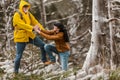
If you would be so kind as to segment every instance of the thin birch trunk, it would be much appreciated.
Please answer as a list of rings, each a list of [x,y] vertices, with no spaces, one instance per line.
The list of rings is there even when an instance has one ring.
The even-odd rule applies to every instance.
[[[91,36],[92,34],[91,39],[91,43],[89,51],[88,51],[86,59],[83,65],[82,69],[87,71],[90,67],[95,65],[97,61],[96,60],[99,47],[99,36],[101,33],[99,21],[99,8],[100,4],[99,6],[99,0],[93,0],[92,13],[93,17],[92,15],[92,29]]]
[[[41,8],[40,7],[41,11],[41,16],[42,24],[45,28],[46,26],[46,14],[45,7],[43,1],[44,0],[40,0],[41,6],[40,4]]]
[[[6,53],[11,53],[10,52],[12,47],[11,42],[13,35],[13,31],[11,31],[11,27],[10,23],[11,25],[12,14],[14,10],[16,5],[17,5],[18,0],[14,1],[16,2],[12,1],[14,2],[11,1],[11,3],[8,1],[2,0],[1,4],[2,3],[1,7],[2,5],[2,10],[4,14],[4,24],[3,22],[4,27],[4,31],[5,33],[4,34],[6,39],[4,41],[2,45],[3,46],[1,50],[2,50],[3,53],[7,55]],[[7,54],[9,55],[11,54]]]
[[[110,50],[111,54],[110,65],[112,70],[116,69],[117,66],[116,66],[114,58],[115,58],[116,53],[114,49],[115,45],[114,47],[114,32],[112,24],[112,22],[109,22],[110,36]],[[108,0],[108,16],[110,20],[112,17],[111,8],[112,7],[111,3],[112,5],[111,0]]]

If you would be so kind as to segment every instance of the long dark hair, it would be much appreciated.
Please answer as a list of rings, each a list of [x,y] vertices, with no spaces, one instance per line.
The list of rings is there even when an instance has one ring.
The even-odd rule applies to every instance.
[[[57,27],[61,30],[59,31],[64,33],[64,38],[65,42],[69,42],[69,39],[67,31],[65,27],[62,23],[54,23],[54,27],[55,25]]]

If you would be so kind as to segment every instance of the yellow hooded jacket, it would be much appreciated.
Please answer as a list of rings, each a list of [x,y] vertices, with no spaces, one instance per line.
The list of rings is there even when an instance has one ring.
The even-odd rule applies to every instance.
[[[29,38],[35,39],[33,38],[35,38],[35,34],[33,32],[33,26],[38,25],[39,25],[40,28],[44,30],[43,26],[38,22],[30,12],[25,14],[22,9],[23,9],[24,4],[25,5],[28,5],[30,9],[30,4],[27,2],[23,0],[21,0],[20,3],[19,7],[19,11],[22,13],[23,19],[21,19],[21,17],[18,12],[15,13],[13,17],[13,21],[14,31],[14,42],[29,42]]]

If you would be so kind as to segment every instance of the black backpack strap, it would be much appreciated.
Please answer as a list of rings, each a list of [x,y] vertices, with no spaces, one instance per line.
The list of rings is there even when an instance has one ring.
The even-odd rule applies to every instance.
[[[24,19],[25,24],[26,22],[23,17],[22,13],[18,10],[17,9],[16,13],[17,11],[20,16],[23,21]],[[29,11],[28,14],[31,21],[31,15]]]
[[[29,11],[28,14],[31,21],[31,13]]]
[[[28,11],[29,18],[31,22],[30,25],[32,22],[31,13],[29,12]]]
[[[19,10],[16,11],[20,16],[23,21],[23,17],[22,14]]]

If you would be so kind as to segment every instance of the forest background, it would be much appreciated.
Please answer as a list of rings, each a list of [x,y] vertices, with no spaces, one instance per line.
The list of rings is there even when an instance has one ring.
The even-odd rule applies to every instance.
[[[69,60],[69,69],[67,72],[63,73],[59,70],[60,66],[57,62],[55,65],[51,65],[46,67],[45,68],[40,60],[39,55],[40,51],[39,50],[36,46],[31,45],[27,45],[26,49],[23,56],[21,64],[21,73],[17,78],[16,80],[18,80],[22,78],[22,80],[26,80],[27,77],[28,79],[29,80],[48,80],[46,79],[53,80],[66,80],[64,79],[73,80],[95,80],[99,79],[106,80],[119,80],[120,78],[120,58],[120,5],[120,1],[118,0],[29,0],[30,4],[31,2],[31,7],[30,11],[43,26],[47,29],[52,29],[52,24],[57,21],[62,22],[66,27],[67,28],[70,39],[71,50],[70,51],[71,54]],[[13,32],[11,23],[12,17],[14,13],[18,7],[19,3],[19,0],[0,0],[0,74],[1,80],[13,80],[11,76],[12,71],[13,73],[14,60],[16,51],[15,47],[16,47],[14,42],[13,41]],[[47,43],[54,43],[51,41],[47,41],[44,39]]]

